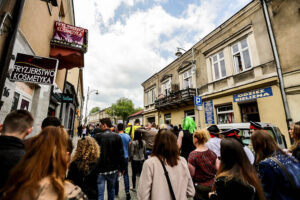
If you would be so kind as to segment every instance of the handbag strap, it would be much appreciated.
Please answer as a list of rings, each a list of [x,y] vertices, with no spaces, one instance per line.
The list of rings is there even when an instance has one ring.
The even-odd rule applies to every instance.
[[[292,187],[295,191],[297,191],[297,187],[295,182],[293,178],[286,168],[278,159],[274,157],[270,157],[270,159],[274,161],[282,170],[284,174],[288,179]]]
[[[170,181],[168,173],[162,160],[160,159],[159,159],[161,163],[164,170],[165,175],[168,185],[169,189],[171,194],[172,200],[176,200],[174,192]]]

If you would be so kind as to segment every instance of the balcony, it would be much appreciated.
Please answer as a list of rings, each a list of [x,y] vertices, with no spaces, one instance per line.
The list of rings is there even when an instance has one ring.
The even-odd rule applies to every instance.
[[[187,88],[189,89],[180,90],[175,92],[171,92],[168,95],[158,99],[155,102],[155,108],[161,110],[165,110],[175,108],[181,106],[193,105],[193,101],[194,97],[196,94],[196,90],[193,88]]]

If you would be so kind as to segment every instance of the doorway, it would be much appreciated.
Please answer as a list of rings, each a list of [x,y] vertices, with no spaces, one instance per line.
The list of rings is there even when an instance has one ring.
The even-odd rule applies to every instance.
[[[241,104],[239,105],[240,107],[242,119],[242,122],[248,122],[252,121],[256,122],[260,122],[260,118],[259,113],[257,102],[251,102],[249,103]]]

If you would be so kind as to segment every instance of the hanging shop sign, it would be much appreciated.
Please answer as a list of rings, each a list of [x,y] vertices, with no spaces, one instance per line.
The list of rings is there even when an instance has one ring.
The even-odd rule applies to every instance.
[[[50,85],[54,83],[55,81],[56,73],[59,62],[57,59],[40,57],[31,55],[29,55],[18,53],[14,64],[12,72],[10,76],[10,80],[23,82],[27,82],[39,84],[45,84]]]
[[[80,27],[78,27],[60,22],[56,21],[54,25],[54,33],[52,41],[51,39],[51,44],[57,44],[59,45],[77,49],[82,51],[85,52],[87,51],[88,35],[88,30]]]
[[[62,94],[61,92],[60,97],[61,102],[66,103],[73,103],[74,98],[73,94],[63,93]]]
[[[267,88],[253,90],[251,91],[238,94],[233,95],[233,101],[235,102],[248,101],[253,99],[262,98],[266,97],[273,96],[272,89],[271,87],[267,87]]]
[[[213,101],[211,100],[209,101],[205,101],[204,103],[205,119],[205,123],[208,124],[213,124],[215,123],[214,118],[214,114]]]

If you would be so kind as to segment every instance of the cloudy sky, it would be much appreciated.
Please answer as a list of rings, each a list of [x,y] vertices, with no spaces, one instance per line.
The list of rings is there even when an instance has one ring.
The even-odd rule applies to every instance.
[[[143,90],[141,83],[176,59],[175,53],[177,47],[181,47],[187,50],[194,44],[226,20],[252,0],[74,0],[76,21],[76,26],[87,28],[89,31],[88,51],[85,55],[84,82],[85,95],[88,86],[93,89],[99,89],[100,95],[90,95],[88,110],[95,106],[99,106],[102,109],[109,106],[121,97],[126,97],[132,100],[136,107],[143,107]]]

